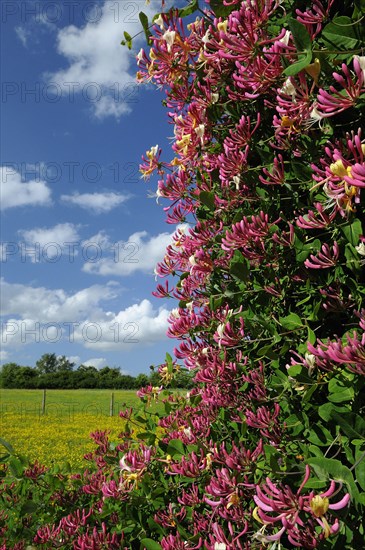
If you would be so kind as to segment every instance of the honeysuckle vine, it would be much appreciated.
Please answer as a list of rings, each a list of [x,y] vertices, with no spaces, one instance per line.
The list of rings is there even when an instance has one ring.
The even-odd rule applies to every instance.
[[[155,197],[164,210],[167,223],[177,225],[172,241],[156,268],[156,297],[174,302],[169,318],[168,335],[176,340],[175,357],[168,355],[158,369],[162,384],[141,389],[141,409],[121,411],[124,427],[118,442],[110,442],[107,433],[92,433],[97,447],[85,471],[76,474],[33,467],[32,476],[24,476],[25,461],[9,448],[2,483],[1,549],[50,548],[90,549],[115,548],[156,550],[201,549],[212,550],[317,548],[354,550],[365,546],[365,422],[364,197],[365,177],[365,6],[363,1],[206,0],[194,0],[186,7],[157,14],[153,22],[140,15],[149,45],[137,54],[137,82],[154,84],[161,90],[174,137],[170,153],[156,143],[142,156],[141,175],[156,185]],[[168,391],[168,384],[182,368],[194,372],[195,386],[187,395]],[[23,502],[25,498],[37,500],[37,510]]]

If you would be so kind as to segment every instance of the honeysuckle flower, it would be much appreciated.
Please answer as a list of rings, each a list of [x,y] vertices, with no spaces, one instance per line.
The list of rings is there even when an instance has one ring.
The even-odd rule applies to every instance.
[[[292,96],[293,99],[296,95],[296,89],[292,82],[292,78],[290,77],[289,76],[280,90],[281,93]]]
[[[364,79],[365,81],[365,56],[361,56],[355,55],[354,58],[358,63],[360,68],[363,72]]]
[[[160,15],[159,13],[158,17],[154,18],[153,22],[154,24],[159,26],[162,31],[164,28],[164,20],[161,13]]]
[[[320,250],[316,256],[312,254],[310,255],[310,259],[306,259],[304,263],[305,267],[312,269],[327,269],[335,266],[338,260],[340,250],[337,242],[335,241],[331,250],[327,243],[323,244]]]
[[[137,57],[137,65],[139,65],[142,60],[144,56],[144,50],[142,47],[139,52],[136,57]]]
[[[314,38],[319,34],[322,29],[324,21],[328,18],[329,12],[334,0],[328,0],[325,2],[318,0],[314,0],[309,8],[304,12],[303,12],[298,9],[296,11],[298,21],[305,25],[311,36]]]
[[[359,255],[364,256],[365,256],[365,242],[361,242],[359,245],[355,246],[355,248]]]
[[[290,541],[296,546],[300,546],[301,532],[309,529],[314,542],[317,538],[315,528],[315,523],[319,524],[323,529],[324,538],[336,533],[340,527],[337,517],[331,526],[326,515],[329,510],[339,510],[346,507],[350,500],[350,495],[346,494],[340,501],[330,504],[330,497],[336,493],[336,483],[331,481],[329,489],[317,496],[312,492],[308,495],[301,495],[302,491],[310,476],[310,469],[307,465],[304,478],[297,492],[293,493],[290,487],[273,483],[270,478],[266,478],[266,483],[261,486],[256,486],[256,493],[254,500],[257,506],[254,512],[254,517],[265,526],[279,524],[279,530],[272,534],[265,534],[261,529],[260,534],[261,540],[271,541],[279,540],[286,531]],[[305,522],[303,513],[308,514]],[[309,547],[314,549],[316,544]]]
[[[175,41],[176,36],[176,32],[174,31],[166,31],[162,37],[165,41],[166,41],[167,45],[168,52],[171,52],[171,49]]]
[[[353,68],[355,75],[353,76],[345,63],[341,64],[342,74],[334,72],[333,77],[343,90],[339,91],[333,86],[329,86],[329,92],[321,88],[318,93],[317,100],[317,110],[321,113],[323,117],[331,117],[343,111],[356,105],[359,98],[365,91],[365,75],[358,59],[354,56],[353,61]]]
[[[291,35],[291,31],[287,30],[286,29],[284,36],[278,40],[278,42],[285,45],[286,47],[289,43],[289,42]]]

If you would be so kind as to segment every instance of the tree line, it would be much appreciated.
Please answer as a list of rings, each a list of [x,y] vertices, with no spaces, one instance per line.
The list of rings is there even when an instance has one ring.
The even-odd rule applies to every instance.
[[[161,385],[160,376],[153,366],[150,367],[151,371],[149,375],[142,373],[135,377],[121,372],[120,368],[106,366],[100,369],[87,365],[81,365],[75,368],[76,365],[64,356],[57,356],[53,354],[44,354],[36,363],[36,367],[22,366],[14,362],[4,364],[0,371],[0,387],[6,389],[139,389],[148,385],[157,386]],[[180,372],[171,383],[170,388],[189,388],[193,386],[192,377],[186,372]]]

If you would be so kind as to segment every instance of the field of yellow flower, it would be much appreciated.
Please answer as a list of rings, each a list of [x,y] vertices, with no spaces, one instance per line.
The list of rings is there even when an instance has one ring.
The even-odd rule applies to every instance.
[[[119,417],[118,412],[137,402],[135,391],[117,391],[114,395],[114,416],[110,416],[110,407],[111,391],[105,390],[74,391],[62,390],[48,390],[46,396],[46,403],[45,414],[42,414],[42,406],[43,392],[39,390],[0,390],[0,437],[9,442],[19,454],[23,454],[48,466],[54,463],[69,462],[72,470],[87,463],[83,460],[83,455],[93,450],[95,445],[88,434],[97,430],[111,430],[110,439],[117,442],[117,436],[124,429],[125,421]]]

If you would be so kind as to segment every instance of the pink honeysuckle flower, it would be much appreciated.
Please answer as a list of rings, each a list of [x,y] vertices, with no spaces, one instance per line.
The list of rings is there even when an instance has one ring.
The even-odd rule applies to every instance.
[[[324,207],[321,203],[318,202],[314,204],[316,211],[309,210],[305,216],[299,215],[296,221],[297,226],[303,229],[323,229],[330,225],[333,221],[336,216],[336,211],[334,210],[331,214],[326,214]]]
[[[202,548],[203,542],[201,536],[199,539],[197,544],[193,543],[193,544],[183,540],[179,534],[176,535],[170,534],[166,536],[161,540],[161,546],[163,550],[197,550]]]
[[[334,145],[329,143],[325,150],[327,158],[320,158],[320,167],[313,164],[311,166],[313,170],[313,179],[317,182],[314,188],[323,184],[323,189],[329,200],[327,207],[333,207],[333,214],[339,213],[344,216],[356,211],[356,206],[360,201],[360,195],[361,189],[365,184],[365,173],[362,172],[365,165],[365,144],[361,139],[361,129],[356,133],[352,132],[348,134],[346,144],[338,143]]]
[[[73,544],[73,548],[76,550],[94,550],[97,548],[107,548],[110,550],[121,550],[122,546],[121,545],[124,537],[115,533],[108,533],[108,529],[104,521],[101,525],[101,531],[95,527],[92,529],[88,528],[86,533],[81,534]]]
[[[277,420],[280,413],[280,406],[278,403],[274,403],[274,409],[272,410],[265,406],[258,407],[255,413],[251,410],[245,410],[246,422],[248,426],[256,428],[260,430],[261,435],[268,439],[275,446],[279,445],[282,438],[282,427]]]
[[[206,550],[247,550],[246,540],[245,536],[248,530],[248,522],[246,522],[243,529],[235,529],[236,526],[234,522],[228,521],[228,534],[217,521],[211,525],[211,531],[208,536],[208,540],[205,541],[205,546]]]
[[[316,364],[326,370],[330,370],[327,366],[332,366],[331,371],[336,363],[344,365],[352,372],[359,375],[365,376],[365,331],[361,336],[355,331],[352,337],[349,333],[345,335],[346,343],[339,339],[325,343],[319,340],[316,346],[314,346],[308,342],[307,345],[308,349],[316,358]]]
[[[322,31],[323,24],[328,17],[329,16],[329,12],[334,1],[335,0],[327,0],[326,4],[319,0],[312,0],[310,8],[303,12],[296,8],[297,20],[305,25],[310,34],[313,39]]]
[[[263,174],[266,176],[264,177],[260,175],[259,178],[260,182],[266,185],[282,185],[285,180],[285,174],[283,158],[281,154],[279,154],[274,157],[273,164],[270,172],[270,170],[266,168],[263,168]]]
[[[170,474],[177,474],[181,475],[185,477],[195,478],[200,476],[203,472],[208,470],[211,463],[211,459],[209,453],[205,456],[203,451],[201,448],[200,456],[193,452],[187,457],[182,456],[181,461],[178,463],[171,462],[167,467],[166,472]]]
[[[326,538],[339,531],[339,522],[336,517],[331,526],[326,515],[329,510],[339,510],[346,507],[350,500],[350,495],[346,494],[340,501],[330,504],[329,498],[337,493],[335,481],[331,481],[329,489],[316,496],[313,491],[306,495],[301,495],[302,491],[310,476],[310,469],[307,464],[303,482],[295,494],[289,486],[272,483],[271,478],[266,478],[266,483],[260,486],[256,486],[256,494],[254,498],[256,505],[253,515],[257,520],[267,526],[279,523],[279,530],[272,534],[264,534],[265,528],[260,528],[260,537],[268,542],[278,540],[286,532],[288,537],[295,546],[302,546],[304,538],[308,539],[312,538],[312,542],[309,548],[315,548],[319,539],[315,530],[316,523],[320,525],[323,530],[319,538]]]
[[[305,260],[304,264],[306,268],[315,269],[326,269],[334,267],[337,263],[339,256],[340,250],[337,242],[335,240],[332,249],[330,249],[329,245],[326,243],[322,245],[321,250],[316,256],[312,254],[310,255],[310,259]]]
[[[163,390],[163,386],[157,387],[151,385],[142,388],[136,392],[137,396],[140,398],[147,398],[148,401],[152,400],[150,399],[156,400],[159,394]]]
[[[331,117],[345,110],[354,106],[358,100],[361,94],[365,93],[365,78],[359,60],[354,56],[353,63],[354,77],[347,66],[344,62],[341,67],[342,71],[342,75],[338,73],[334,72],[333,77],[342,88],[340,92],[333,86],[329,86],[329,92],[323,89],[319,90],[317,98],[317,111],[324,117]]]
[[[178,507],[174,504],[170,503],[167,508],[168,509],[160,510],[154,515],[154,520],[163,527],[166,528],[176,527],[177,524],[184,520],[186,516],[186,510],[183,505],[179,511]]]

